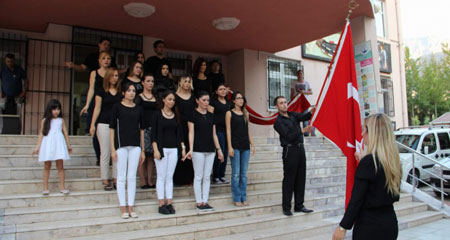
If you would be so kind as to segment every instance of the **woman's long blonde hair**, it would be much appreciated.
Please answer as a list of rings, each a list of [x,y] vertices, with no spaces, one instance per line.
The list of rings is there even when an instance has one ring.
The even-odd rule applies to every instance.
[[[365,124],[367,136],[367,153],[373,155],[375,167],[375,171],[377,171],[376,157],[378,157],[381,165],[384,170],[386,178],[386,185],[388,193],[397,196],[400,194],[400,187],[402,175],[402,171],[399,154],[391,122],[389,118],[384,114],[379,113],[368,116],[365,120]]]
[[[103,81],[103,87],[106,93],[107,92],[108,92],[110,87],[111,87],[110,79],[111,79],[117,71],[118,74],[118,69],[114,67],[110,67],[112,68],[107,68]],[[121,88],[120,80],[119,78],[115,86],[116,91],[120,93],[121,91],[120,86]]]
[[[190,79],[190,90],[192,94],[194,88],[193,87],[193,80],[191,76],[189,75],[182,75],[179,79],[178,83],[178,87],[176,92],[179,93],[180,93],[182,89],[182,84],[187,80],[185,79]]]

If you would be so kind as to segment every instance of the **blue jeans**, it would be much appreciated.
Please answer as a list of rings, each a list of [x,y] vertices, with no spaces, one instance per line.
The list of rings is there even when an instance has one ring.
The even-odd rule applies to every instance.
[[[231,182],[231,187],[233,199],[234,202],[242,202],[247,201],[247,197],[246,193],[247,187],[247,174],[249,158],[250,154],[250,150],[242,150],[234,149],[234,157],[230,157],[232,169]]]
[[[224,162],[222,164],[218,158],[218,154],[217,153],[214,160],[213,171],[213,178],[222,178],[225,176],[226,166],[227,166],[228,150],[227,141],[225,132],[217,132],[217,136],[219,141],[219,144],[223,154],[224,158]]]

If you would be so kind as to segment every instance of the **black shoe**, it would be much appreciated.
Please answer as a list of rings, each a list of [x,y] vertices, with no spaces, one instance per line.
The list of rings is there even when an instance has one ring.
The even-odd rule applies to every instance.
[[[204,205],[204,207],[206,210],[207,211],[214,211],[214,208],[207,203]]]
[[[293,210],[295,211],[293,212],[300,212],[307,213],[311,213],[314,211],[310,209],[308,209],[303,206],[304,207],[302,207],[298,209],[297,208]]]
[[[154,184],[150,186],[149,187],[149,188],[154,189],[156,188],[156,185]]]
[[[168,208],[166,207],[168,206],[163,205],[165,206],[160,206],[159,209],[159,213],[162,214],[166,215],[171,214]]]
[[[292,210],[283,210],[283,214],[287,216],[291,216],[294,214],[290,211]]]
[[[172,204],[168,205],[166,207],[170,214],[175,214],[175,210],[172,205]]]
[[[204,212],[208,210],[207,209],[206,210],[205,205],[198,205],[197,208],[197,210],[202,211],[200,212]]]
[[[151,187],[148,185],[144,185],[139,188],[143,189],[148,189]]]
[[[229,184],[229,182],[223,177],[219,178],[219,179],[222,183],[223,184]]]

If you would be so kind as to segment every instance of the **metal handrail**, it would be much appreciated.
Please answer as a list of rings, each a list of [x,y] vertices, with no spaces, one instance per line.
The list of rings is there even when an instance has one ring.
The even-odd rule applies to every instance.
[[[450,169],[441,163],[405,145],[399,142],[396,142],[398,146],[402,148],[407,150],[408,152],[412,153],[412,174],[408,173],[409,174],[407,175],[412,177],[412,182],[413,192],[415,192],[416,188],[416,181],[417,181],[421,182],[435,190],[439,192],[440,192],[441,202],[441,208],[443,208],[445,204],[444,200],[444,196],[447,196],[448,194],[444,192],[444,182],[448,182],[447,181],[443,176],[443,168]],[[415,166],[415,156],[416,154],[422,157],[423,157],[439,166],[440,172],[439,176],[438,176],[427,170],[422,168],[422,170],[434,176],[440,180],[440,189],[427,183],[416,176],[415,171],[416,167]]]

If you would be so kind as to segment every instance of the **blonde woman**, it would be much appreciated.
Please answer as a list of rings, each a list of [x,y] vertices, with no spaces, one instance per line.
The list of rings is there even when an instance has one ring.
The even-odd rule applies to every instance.
[[[345,239],[346,230],[350,230],[354,224],[353,235],[353,239],[362,239],[366,240],[377,239],[389,240],[398,238],[398,224],[396,215],[394,210],[393,203],[399,200],[401,179],[402,173],[398,151],[390,119],[384,114],[375,114],[367,117],[365,121],[362,134],[366,145],[366,154],[355,154],[356,158],[360,161],[355,174],[355,180],[350,201],[343,218],[333,234],[333,240]]]

